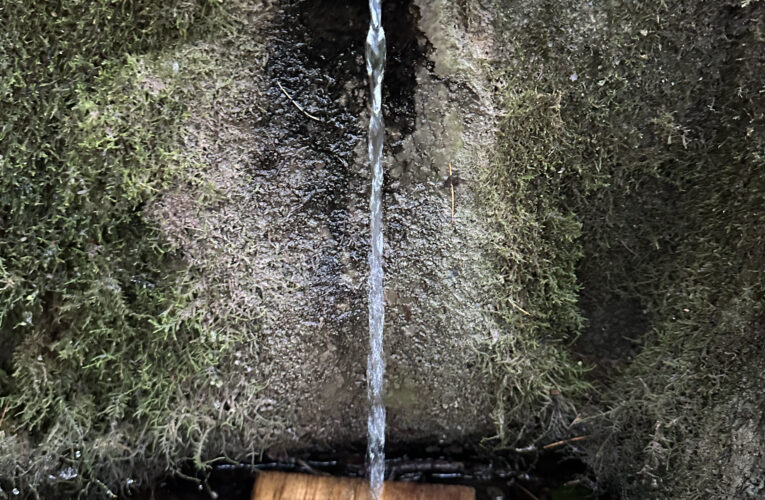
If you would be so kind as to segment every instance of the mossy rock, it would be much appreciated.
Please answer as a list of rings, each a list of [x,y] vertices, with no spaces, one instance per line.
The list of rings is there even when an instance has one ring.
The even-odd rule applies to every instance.
[[[602,484],[629,498],[664,497],[675,498],[756,496],[762,487],[763,467],[757,456],[762,439],[743,446],[741,436],[758,427],[752,408],[763,409],[763,401],[751,384],[762,383],[762,361],[749,346],[762,343],[762,253],[763,195],[765,176],[762,153],[765,137],[762,84],[755,75],[763,72],[762,2],[720,2],[713,4],[662,2],[583,4],[572,2],[501,2],[501,32],[507,34],[508,158],[519,157],[526,165],[550,165],[535,177],[538,187],[556,190],[536,202],[542,208],[554,201],[562,214],[581,225],[571,247],[582,252],[575,271],[586,326],[570,349],[596,368],[588,378],[596,384],[595,407],[583,411],[606,412],[602,422],[586,427],[600,437],[591,441],[591,456]],[[522,89],[532,89],[540,103],[533,118],[515,120]],[[540,120],[552,109],[561,109],[555,126]],[[732,457],[731,447],[743,455]]]
[[[400,29],[389,31],[388,148],[386,195],[388,384],[392,443],[443,439],[509,449],[587,434],[572,451],[589,462],[601,488],[627,498],[755,497],[763,493],[763,396],[763,282],[765,207],[764,3],[760,2],[624,1],[597,2],[499,0],[495,2],[387,2],[386,19],[396,19]],[[191,465],[202,470],[219,459],[254,460],[266,449],[314,449],[363,441],[365,431],[366,257],[365,82],[359,68],[366,6],[343,2],[331,11],[349,22],[330,24],[320,2],[269,10],[258,2],[22,2],[0,1],[4,30],[0,50],[0,304],[0,375],[0,494],[110,496]]]

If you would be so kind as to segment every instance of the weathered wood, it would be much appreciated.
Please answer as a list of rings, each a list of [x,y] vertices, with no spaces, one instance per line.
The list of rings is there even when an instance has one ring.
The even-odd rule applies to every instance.
[[[368,481],[361,479],[310,475],[269,471],[260,473],[256,479],[251,500],[371,500]],[[397,482],[385,482],[382,500],[475,500],[475,490],[471,487],[451,485],[440,485]]]

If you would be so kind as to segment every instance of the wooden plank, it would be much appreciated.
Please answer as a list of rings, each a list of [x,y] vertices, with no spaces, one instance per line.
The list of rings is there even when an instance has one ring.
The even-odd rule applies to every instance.
[[[251,500],[371,500],[368,481],[362,479],[311,475],[268,471],[259,473],[256,479]],[[475,491],[472,487],[449,485],[422,484],[401,482],[385,482],[382,500],[475,500]]]

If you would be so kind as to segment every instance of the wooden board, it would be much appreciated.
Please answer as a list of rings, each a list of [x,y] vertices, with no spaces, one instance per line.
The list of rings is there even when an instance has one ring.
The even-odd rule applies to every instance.
[[[368,481],[362,479],[312,475],[269,471],[258,473],[253,491],[252,500],[371,500]],[[398,482],[385,482],[382,500],[475,500],[475,491],[472,487],[449,485],[439,485]]]

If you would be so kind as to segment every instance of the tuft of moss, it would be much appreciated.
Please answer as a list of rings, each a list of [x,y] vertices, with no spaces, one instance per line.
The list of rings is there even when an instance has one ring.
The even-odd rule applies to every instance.
[[[584,368],[567,353],[566,345],[582,327],[582,317],[577,306],[578,284],[574,268],[581,256],[581,224],[561,202],[570,174],[565,172],[569,138],[561,119],[561,95],[525,88],[516,91],[510,82],[507,94],[502,98],[503,112],[497,157],[481,180],[484,201],[491,217],[500,225],[502,238],[494,242],[498,276],[503,284],[503,295],[494,302],[502,330],[496,334],[488,352],[486,368],[495,379],[495,419],[499,447],[513,447],[531,442],[558,439],[566,434],[576,415],[572,401],[588,387],[582,379]]]

